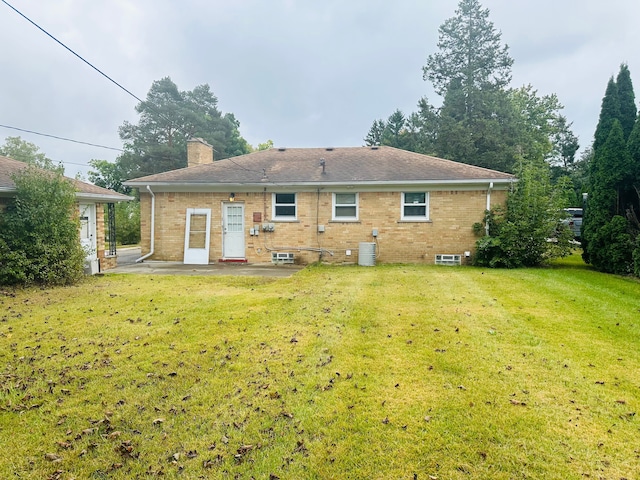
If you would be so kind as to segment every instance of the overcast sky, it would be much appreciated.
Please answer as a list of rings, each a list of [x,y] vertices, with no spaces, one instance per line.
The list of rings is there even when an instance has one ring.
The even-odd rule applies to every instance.
[[[10,4],[140,98],[144,98],[153,81],[169,75],[181,90],[190,90],[201,84],[210,84],[222,112],[232,112],[240,122],[240,132],[252,146],[272,138],[276,146],[291,147],[360,146],[374,119],[387,118],[396,108],[411,114],[422,95],[438,106],[442,101],[422,78],[422,68],[428,56],[437,51],[438,27],[455,12],[458,0],[232,0],[6,0]],[[583,148],[591,143],[607,81],[626,61],[636,84],[640,89],[639,34],[640,2],[632,0],[482,0],[515,61],[512,86],[532,84],[539,94],[558,94]],[[135,100],[0,2],[0,124],[118,148],[122,147],[117,131],[124,120],[136,123]],[[38,145],[52,160],[65,162],[67,176],[88,172],[87,163],[92,157],[113,161],[119,152],[63,142],[0,127],[0,145],[7,136],[19,136]]]

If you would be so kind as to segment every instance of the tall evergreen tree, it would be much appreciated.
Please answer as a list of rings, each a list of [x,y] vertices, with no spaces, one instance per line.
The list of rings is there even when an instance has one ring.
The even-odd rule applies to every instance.
[[[615,119],[620,119],[620,103],[617,85],[612,76],[608,82],[604,97],[603,97],[599,119],[594,136],[593,149],[595,151],[604,144],[608,137]]]
[[[625,140],[628,140],[629,137],[636,121],[637,108],[635,102],[635,96],[632,82],[629,70],[627,64],[622,64],[616,80],[616,84],[618,89],[618,93],[620,113],[619,117],[623,131]]]
[[[369,131],[364,139],[366,146],[378,146],[382,144],[382,140],[384,131],[386,127],[385,122],[381,119],[374,121]]]
[[[501,43],[501,34],[489,19],[489,9],[484,9],[478,0],[461,0],[454,16],[446,21],[439,29],[438,53],[429,56],[423,70],[423,78],[432,82],[438,94],[444,95],[454,79],[459,79],[463,91],[468,114],[472,116],[476,101],[476,94],[488,87],[505,88],[511,80],[511,68],[513,61],[508,52],[508,46]]]
[[[624,225],[627,225],[624,192],[624,183],[631,162],[620,120],[614,119],[610,133],[605,143],[596,150],[592,164],[589,197],[582,225],[583,256],[586,262],[591,264],[599,270],[614,273],[629,273],[632,260],[631,238],[625,230]]]
[[[218,99],[211,91],[209,85],[198,85],[191,91],[180,91],[176,85],[169,77],[153,82],[145,100],[135,107],[140,117],[138,124],[126,122],[119,128],[119,134],[124,143],[124,153],[117,159],[122,171],[126,173],[125,179],[162,172],[187,166],[186,153],[186,142],[189,138],[201,137],[214,147],[216,158],[219,159],[250,152],[249,145],[240,135],[238,129],[239,123],[232,114],[223,115],[217,107]]]
[[[640,239],[640,114],[631,133],[627,144],[629,152],[630,165],[628,174],[630,187],[628,191],[629,197],[629,206],[628,217]]]
[[[398,148],[403,148],[405,143],[404,139],[406,119],[403,113],[398,109],[390,115],[386,123],[386,127],[382,136],[382,144]]]
[[[634,269],[634,259],[636,264],[636,274],[640,276],[640,246],[637,239],[640,228],[637,212],[640,208],[640,192],[638,188],[638,181],[640,145],[640,127],[637,127],[635,97],[628,67],[624,63],[620,68],[616,83],[610,78],[602,103],[602,107],[594,138],[593,155],[589,170],[589,196],[583,222],[583,258],[601,271],[616,273],[631,273]]]

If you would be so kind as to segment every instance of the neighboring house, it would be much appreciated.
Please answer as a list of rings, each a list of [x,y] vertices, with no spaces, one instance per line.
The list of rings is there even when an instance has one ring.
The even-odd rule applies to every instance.
[[[509,174],[388,147],[314,148],[275,148],[213,162],[213,149],[199,138],[188,142],[188,167],[128,181],[126,185],[139,188],[141,205],[141,230],[143,258],[201,264],[219,261],[253,262],[290,261],[305,264],[320,260],[335,263],[360,263],[361,247],[379,261],[389,263],[465,263],[474,250],[476,239],[472,224],[483,221],[486,209],[505,202],[506,193],[515,177]]]
[[[113,191],[84,182],[66,177],[69,181],[73,183],[77,191],[78,209],[81,223],[80,234],[81,242],[88,252],[87,265],[91,273],[116,267],[115,234],[115,226],[112,221],[109,230],[111,237],[109,248],[105,245],[105,225],[104,204],[112,205],[117,202],[128,201],[132,198]],[[27,163],[14,160],[7,157],[0,156],[0,210],[4,209],[15,195],[16,187],[12,179],[13,175],[28,167]]]

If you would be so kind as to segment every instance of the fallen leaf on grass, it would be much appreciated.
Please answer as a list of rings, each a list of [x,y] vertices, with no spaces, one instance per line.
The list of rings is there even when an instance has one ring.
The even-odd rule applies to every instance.
[[[161,424],[166,420],[163,418],[155,418],[152,423],[153,425],[157,425]]]
[[[45,455],[45,459],[51,462],[53,462],[57,463],[62,461],[62,458],[58,455],[54,453],[46,453]]]
[[[207,469],[212,467],[223,462],[223,455],[218,454],[214,459],[208,459],[204,461],[203,462],[203,468]]]
[[[511,399],[510,402],[512,405],[521,406],[525,406],[527,405],[526,402],[518,401],[520,400]]]
[[[51,474],[47,477],[47,480],[58,480],[62,479],[62,476],[64,472],[63,470],[57,470]]]

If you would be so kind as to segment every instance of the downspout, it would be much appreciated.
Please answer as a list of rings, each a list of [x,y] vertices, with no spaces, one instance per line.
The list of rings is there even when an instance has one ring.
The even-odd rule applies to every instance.
[[[147,185],[147,189],[151,196],[151,214],[150,237],[150,251],[145,255],[135,260],[135,263],[139,263],[143,261],[147,258],[153,255],[154,251],[155,223],[155,196],[151,189],[149,185]]]
[[[491,192],[494,186],[493,182],[489,182],[489,187],[487,191],[486,210],[486,212],[489,212],[491,208]],[[485,233],[488,237],[489,233],[489,226],[488,222],[485,222]]]

